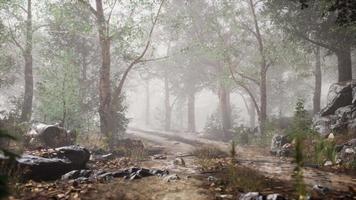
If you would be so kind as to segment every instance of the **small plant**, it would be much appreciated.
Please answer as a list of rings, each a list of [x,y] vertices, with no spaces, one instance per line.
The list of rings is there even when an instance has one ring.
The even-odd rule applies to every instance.
[[[223,158],[227,156],[228,156],[226,152],[214,146],[202,146],[204,147],[197,148],[192,151],[192,154],[196,156],[197,158],[202,159],[208,159]]]
[[[320,138],[317,142],[314,148],[315,149],[314,156],[314,161],[319,164],[321,165],[327,160],[331,161],[334,163],[335,163],[336,155],[337,153],[335,147],[335,142],[331,141],[326,139]]]
[[[311,132],[310,125],[310,121],[309,121],[307,112],[304,108],[304,101],[302,100],[298,100],[295,110],[292,127],[290,135],[293,139],[295,143],[295,153],[294,158],[296,165],[295,169],[294,170],[294,174],[296,191],[298,194],[298,199],[301,200],[307,199],[307,194],[303,176],[303,166],[304,162],[303,149],[304,147],[303,142],[308,134]]]
[[[267,187],[267,182],[265,181],[265,177],[259,173],[259,172],[249,168],[241,166],[238,166],[230,164],[226,171],[225,176],[223,179],[227,181],[228,186],[234,189],[237,189],[245,191],[243,192],[256,191],[261,191],[264,189],[263,188]]]

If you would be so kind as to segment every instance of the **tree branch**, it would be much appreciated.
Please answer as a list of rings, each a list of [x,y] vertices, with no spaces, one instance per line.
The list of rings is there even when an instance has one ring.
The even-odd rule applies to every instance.
[[[107,23],[108,25],[110,22],[110,20],[112,15],[113,9],[114,9],[116,4],[118,0],[115,0],[115,1],[112,7],[111,8],[111,9],[108,16]]]
[[[139,63],[146,53],[151,43],[151,40],[152,36],[155,26],[156,25],[162,8],[165,1],[166,0],[162,0],[158,10],[157,13],[157,14],[153,23],[151,29],[149,33],[147,42],[145,47],[141,54],[127,67],[117,87],[114,92],[113,97],[113,102],[115,102],[119,97],[122,91],[123,86],[126,79],[129,73],[135,64]]]
[[[139,63],[150,62],[154,61],[163,60],[169,58],[169,56],[167,56],[163,57],[153,58],[141,60],[136,63]]]
[[[260,114],[260,109],[255,97],[253,95],[249,88],[241,82],[237,80],[230,65],[228,65],[229,67],[230,73],[233,79],[233,80],[237,85],[241,87],[247,92],[251,99],[255,107],[256,111],[258,114],[259,116]]]
[[[18,42],[13,33],[11,29],[9,29],[10,35],[11,38],[13,43],[20,49],[23,54],[25,51],[21,44]]]
[[[98,13],[97,12],[92,6],[90,3],[84,0],[78,0],[78,1],[87,7],[91,12],[91,13],[95,15],[95,17],[98,17]]]
[[[238,75],[245,79],[252,81],[254,83],[259,86],[260,85],[259,81],[249,76],[243,74],[243,73],[236,71],[235,71]]]

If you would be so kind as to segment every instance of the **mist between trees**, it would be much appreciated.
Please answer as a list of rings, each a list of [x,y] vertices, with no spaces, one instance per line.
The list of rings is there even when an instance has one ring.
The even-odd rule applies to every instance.
[[[121,1],[115,0],[67,0],[63,1],[15,0],[11,1],[1,0],[0,4],[1,86],[1,108],[4,116],[11,116],[19,122],[42,122],[50,124],[61,123],[65,128],[78,130],[82,133],[100,133],[114,140],[123,135],[127,126],[193,132],[202,132],[216,128],[226,137],[233,128],[244,126],[254,128],[263,135],[270,121],[277,118],[282,119],[292,116],[294,107],[298,99],[304,99],[306,109],[315,115],[326,102],[327,91],[331,83],[349,81],[352,77],[355,41],[355,6],[341,1],[296,1],[274,0],[257,1],[253,0],[231,1],[193,0],[189,1],[175,0],[152,1],[146,0]]]

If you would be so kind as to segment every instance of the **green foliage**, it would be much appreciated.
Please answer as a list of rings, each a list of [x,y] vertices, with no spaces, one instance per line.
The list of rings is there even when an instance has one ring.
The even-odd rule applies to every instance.
[[[5,174],[0,173],[0,199],[1,199],[9,195],[9,189],[7,185],[8,176]],[[17,155],[8,150],[1,145],[4,145],[0,143],[0,157],[2,156],[7,157],[10,159],[15,159],[15,158]],[[0,141],[2,142],[5,140],[16,140],[16,138],[10,134],[6,130],[2,129],[0,129]]]
[[[335,142],[327,139],[321,138],[319,138],[316,143],[314,149],[315,147],[314,154],[314,162],[318,163],[319,165],[323,165],[326,160],[333,161],[331,162],[335,163],[336,155],[337,153],[335,147]]]
[[[81,98],[79,88],[80,90],[79,79],[79,69],[73,62],[74,55],[70,52],[63,51],[58,53],[61,55],[52,59],[53,64],[47,68],[41,71],[42,79],[38,84],[38,94],[39,106],[38,108],[42,116],[43,121],[48,123],[63,122],[64,126],[68,128],[76,128],[81,127],[81,120],[82,118],[80,110],[81,109],[80,100]]]
[[[303,179],[303,169],[302,169],[304,162],[304,157],[303,152],[304,146],[303,141],[306,137],[309,132],[310,134],[310,120],[308,120],[308,114],[306,110],[304,108],[304,101],[299,99],[296,105],[293,122],[290,136],[293,138],[294,142],[295,152],[294,156],[294,160],[296,164],[294,171],[295,184],[296,190],[299,196],[299,199],[302,200],[307,199],[306,186]]]

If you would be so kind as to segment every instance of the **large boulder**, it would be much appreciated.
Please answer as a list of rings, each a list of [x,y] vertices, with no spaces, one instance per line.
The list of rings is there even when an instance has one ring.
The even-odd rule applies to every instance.
[[[30,130],[25,135],[26,140],[27,144],[30,148],[47,147],[51,148],[55,148],[63,146],[70,145],[74,144],[76,132],[67,130],[59,125],[60,124],[50,125],[45,124],[41,123],[37,123],[39,124],[34,124]]]
[[[55,149],[56,155],[57,157],[62,158],[68,159],[72,164],[74,167],[80,169],[80,168],[84,168],[87,162],[89,161],[90,157],[90,153],[86,148],[76,145],[71,145],[73,146],[68,146],[57,148]]]
[[[36,181],[47,180],[55,180],[59,178],[63,175],[73,170],[83,169],[88,161],[90,156],[89,151],[82,147],[76,146],[69,146],[57,149],[46,157],[42,157],[29,155],[23,155],[15,160],[11,160],[5,157],[0,157],[0,172],[4,174],[10,174],[18,177],[23,181],[32,179]]]
[[[356,131],[356,80],[346,82],[336,83],[331,86],[328,93],[327,102],[327,106],[323,109],[321,111],[319,115],[315,116],[313,121],[314,129],[320,133],[321,135],[326,136],[333,132],[339,133],[340,132],[346,132],[355,133]]]
[[[355,81],[346,81],[348,82],[344,82],[336,83],[330,86],[327,98],[327,106],[321,110],[320,114],[322,115],[320,116],[325,116],[329,115],[334,114],[337,109],[346,106],[351,105],[353,100],[353,88],[355,84]]]

